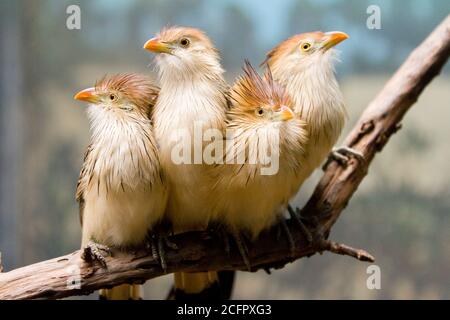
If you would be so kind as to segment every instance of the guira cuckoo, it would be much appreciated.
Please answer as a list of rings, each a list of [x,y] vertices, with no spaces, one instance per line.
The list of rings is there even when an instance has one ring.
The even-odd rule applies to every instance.
[[[163,216],[167,201],[168,190],[161,166],[150,117],[150,111],[156,101],[158,89],[148,78],[137,74],[121,74],[107,77],[96,83],[95,87],[86,89],[76,94],[74,98],[89,103],[87,114],[90,121],[91,140],[86,152],[77,187],[76,198],[79,203],[80,217],[82,228],[82,247],[84,251],[83,258],[87,260],[96,260],[105,265],[104,253],[109,253],[111,248],[121,248],[134,247],[144,243],[149,230],[159,222]],[[102,290],[99,297],[108,299],[140,299],[139,285],[123,285],[109,290]]]
[[[343,97],[335,76],[334,63],[337,55],[334,46],[348,38],[348,35],[342,32],[310,32],[296,35],[284,41],[270,51],[264,63],[272,71],[274,79],[285,88],[294,101],[294,111],[299,118],[306,122],[309,134],[309,141],[305,146],[305,156],[302,164],[303,168],[298,181],[299,187],[323,161],[329,155],[343,128],[346,118],[346,111]],[[350,156],[355,156],[360,160],[364,160],[361,154],[345,147],[334,150],[331,155],[335,159],[346,160]],[[291,215],[296,213],[289,206]]]
[[[181,136],[189,136],[191,149],[202,147],[203,142],[194,141],[196,128],[200,127],[200,134],[209,129],[223,130],[227,105],[227,86],[223,76],[224,71],[220,63],[219,52],[203,31],[197,29],[184,27],[170,27],[164,29],[155,37],[145,43],[144,48],[156,54],[156,64],[158,68],[161,90],[153,114],[155,133],[160,149],[161,164],[167,176],[170,188],[170,193],[166,212],[166,216],[176,233],[207,228],[209,222],[215,219],[216,214],[215,205],[218,195],[212,192],[213,180],[210,172],[214,166],[206,164],[202,160],[195,162],[194,158],[190,157],[189,163],[176,163],[173,158],[173,151]],[[202,298],[212,297],[218,290],[216,271],[206,273],[175,273],[175,297],[180,298],[188,296]]]
[[[241,253],[249,268],[249,262],[246,257],[246,249],[245,242],[240,239],[241,234],[247,235],[253,240],[264,230],[269,228],[277,222],[284,222],[283,212],[286,208],[291,197],[296,193],[298,186],[298,176],[302,174],[305,148],[308,142],[308,135],[305,124],[291,109],[294,105],[284,88],[273,80],[269,69],[264,78],[259,75],[247,61],[244,70],[244,75],[239,78],[231,89],[231,107],[227,114],[227,130],[230,131],[227,137],[231,142],[227,143],[225,155],[225,164],[217,167],[217,179],[215,192],[221,194],[218,204],[219,210],[219,218],[236,240]],[[277,164],[269,164],[268,157]]]

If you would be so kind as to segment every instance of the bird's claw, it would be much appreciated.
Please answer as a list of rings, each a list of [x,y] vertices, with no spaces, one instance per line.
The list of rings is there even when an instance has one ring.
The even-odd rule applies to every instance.
[[[360,152],[356,150],[349,147],[343,146],[342,147],[336,148],[333,149],[328,158],[322,169],[326,170],[329,165],[332,161],[336,161],[341,165],[345,167],[346,167],[351,157],[356,158],[358,161],[363,162],[365,161],[364,155]]]
[[[178,246],[168,238],[167,234],[163,232],[159,232],[159,233],[149,236],[148,243],[150,247],[152,254],[153,258],[160,263],[160,265],[164,272],[167,273],[166,251],[166,247],[174,250],[178,250]]]
[[[97,243],[91,240],[92,241],[89,241],[87,245],[83,248],[82,259],[86,261],[97,261],[103,266],[101,267],[107,268],[106,259],[105,260],[105,255],[102,254],[102,251],[106,253],[106,255],[111,255],[111,250],[108,246]]]
[[[293,219],[298,225],[308,244],[311,244],[313,241],[313,237],[311,233],[307,227],[305,225],[302,220],[301,210],[298,208],[294,209],[289,203],[288,207],[288,211],[291,219]]]

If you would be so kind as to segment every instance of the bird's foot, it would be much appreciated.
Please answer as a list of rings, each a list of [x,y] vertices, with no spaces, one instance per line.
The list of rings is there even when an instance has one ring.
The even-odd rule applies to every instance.
[[[311,244],[313,240],[313,236],[309,230],[305,225],[302,220],[303,220],[301,213],[301,209],[297,208],[294,209],[289,203],[288,207],[288,211],[291,219],[293,219],[298,225],[308,244]]]
[[[336,161],[341,165],[345,167],[346,167],[349,161],[352,157],[357,159],[358,161],[363,162],[365,161],[364,155],[360,152],[349,147],[343,146],[342,147],[336,148],[333,149],[328,158],[322,169],[326,170],[329,165],[332,161]]]
[[[97,243],[92,240],[88,242],[88,243],[83,249],[82,255],[81,256],[83,260],[88,261],[97,261],[103,266],[101,267],[107,268],[107,266],[105,256],[102,252],[106,253],[106,257],[111,255],[111,250],[108,246]]]
[[[240,254],[246,266],[248,271],[251,271],[251,266],[250,261],[248,255],[249,253],[248,248],[246,242],[244,238],[239,232],[234,231],[230,233],[236,244]]]
[[[165,230],[160,230],[148,236],[148,240],[147,241],[152,253],[153,258],[160,263],[160,265],[164,272],[167,273],[166,251],[166,247],[174,250],[178,250],[178,245],[173,242],[169,239],[168,232]]]

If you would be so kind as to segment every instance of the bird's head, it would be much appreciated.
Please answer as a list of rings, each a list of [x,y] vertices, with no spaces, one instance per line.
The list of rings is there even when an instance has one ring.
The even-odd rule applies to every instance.
[[[272,76],[269,69],[266,73],[265,77],[261,77],[247,60],[243,69],[244,73],[236,82],[233,86],[230,93],[232,102],[232,107],[229,113],[230,121],[237,120],[243,123],[254,125],[262,125],[274,123],[279,123],[293,119],[295,116],[291,108],[293,104],[289,96],[285,90],[273,80]]]
[[[151,108],[155,103],[157,98],[159,89],[153,83],[150,79],[142,75],[136,74],[119,74],[109,77],[105,77],[101,80],[97,82],[95,86],[78,92],[74,97],[74,99],[87,102],[91,104],[99,107],[106,111],[115,113],[120,115],[133,114],[138,114],[148,116]]]
[[[220,59],[218,50],[214,46],[212,42],[203,31],[194,28],[186,27],[170,27],[164,29],[157,35],[153,38],[147,41],[144,45],[145,49],[157,54],[156,62],[161,72],[170,70],[191,76],[194,73],[200,74],[204,73],[217,72],[222,73],[223,71],[220,65]]]
[[[270,69],[275,70],[283,66],[284,69],[290,69],[307,68],[313,64],[322,63],[328,63],[333,51],[332,48],[349,37],[346,33],[337,31],[329,32],[318,32],[310,32],[296,35],[284,41],[270,51],[267,55],[265,62]]]

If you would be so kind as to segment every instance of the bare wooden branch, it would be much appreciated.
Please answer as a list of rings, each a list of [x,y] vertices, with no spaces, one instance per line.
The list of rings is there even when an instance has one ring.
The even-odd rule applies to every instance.
[[[347,255],[355,258],[361,261],[368,262],[374,262],[375,258],[370,254],[364,250],[360,249],[356,249],[346,245],[338,243],[328,240],[323,240],[323,242],[322,246],[325,250],[338,254],[343,255]]]
[[[404,115],[417,100],[423,90],[440,71],[448,59],[450,52],[450,14],[427,38],[420,46],[416,48],[388,82],[377,96],[369,105],[345,140],[344,144],[362,153],[366,161],[359,163],[355,160],[345,168],[334,163],[329,166],[303,211],[306,216],[315,217],[320,220],[320,227],[323,234],[327,235],[331,228],[367,173],[368,168],[376,153],[382,150],[392,134],[401,128],[400,123]]]
[[[261,268],[282,267],[288,262],[326,250],[340,254],[348,255],[364,261],[373,261],[373,257],[366,252],[326,240],[333,225],[367,173],[368,168],[376,153],[382,150],[392,134],[400,128],[400,123],[404,115],[417,99],[424,88],[440,71],[450,55],[450,16],[448,16],[408,58],[364,112],[357,124],[345,140],[345,144],[361,152],[366,159],[362,163],[353,158],[344,168],[336,163],[331,163],[302,212],[306,220],[306,224],[314,237],[312,243],[307,241],[294,221],[288,221],[288,226],[292,233],[297,248],[294,253],[290,252],[287,240],[278,238],[276,229],[265,233],[254,243],[249,245],[249,256],[254,270]],[[136,253],[116,253],[114,257],[107,258],[107,269],[81,261],[79,252],[17,269],[0,275],[0,299],[16,299],[59,298],[87,293],[102,288],[114,286],[125,283],[138,283],[163,275],[162,270],[149,252],[143,250]],[[245,265],[236,250],[232,250],[229,257],[220,244],[222,240],[206,232],[192,232],[174,236],[171,240],[179,245],[178,251],[168,249],[167,256],[168,272],[180,271],[231,270],[245,270]]]

